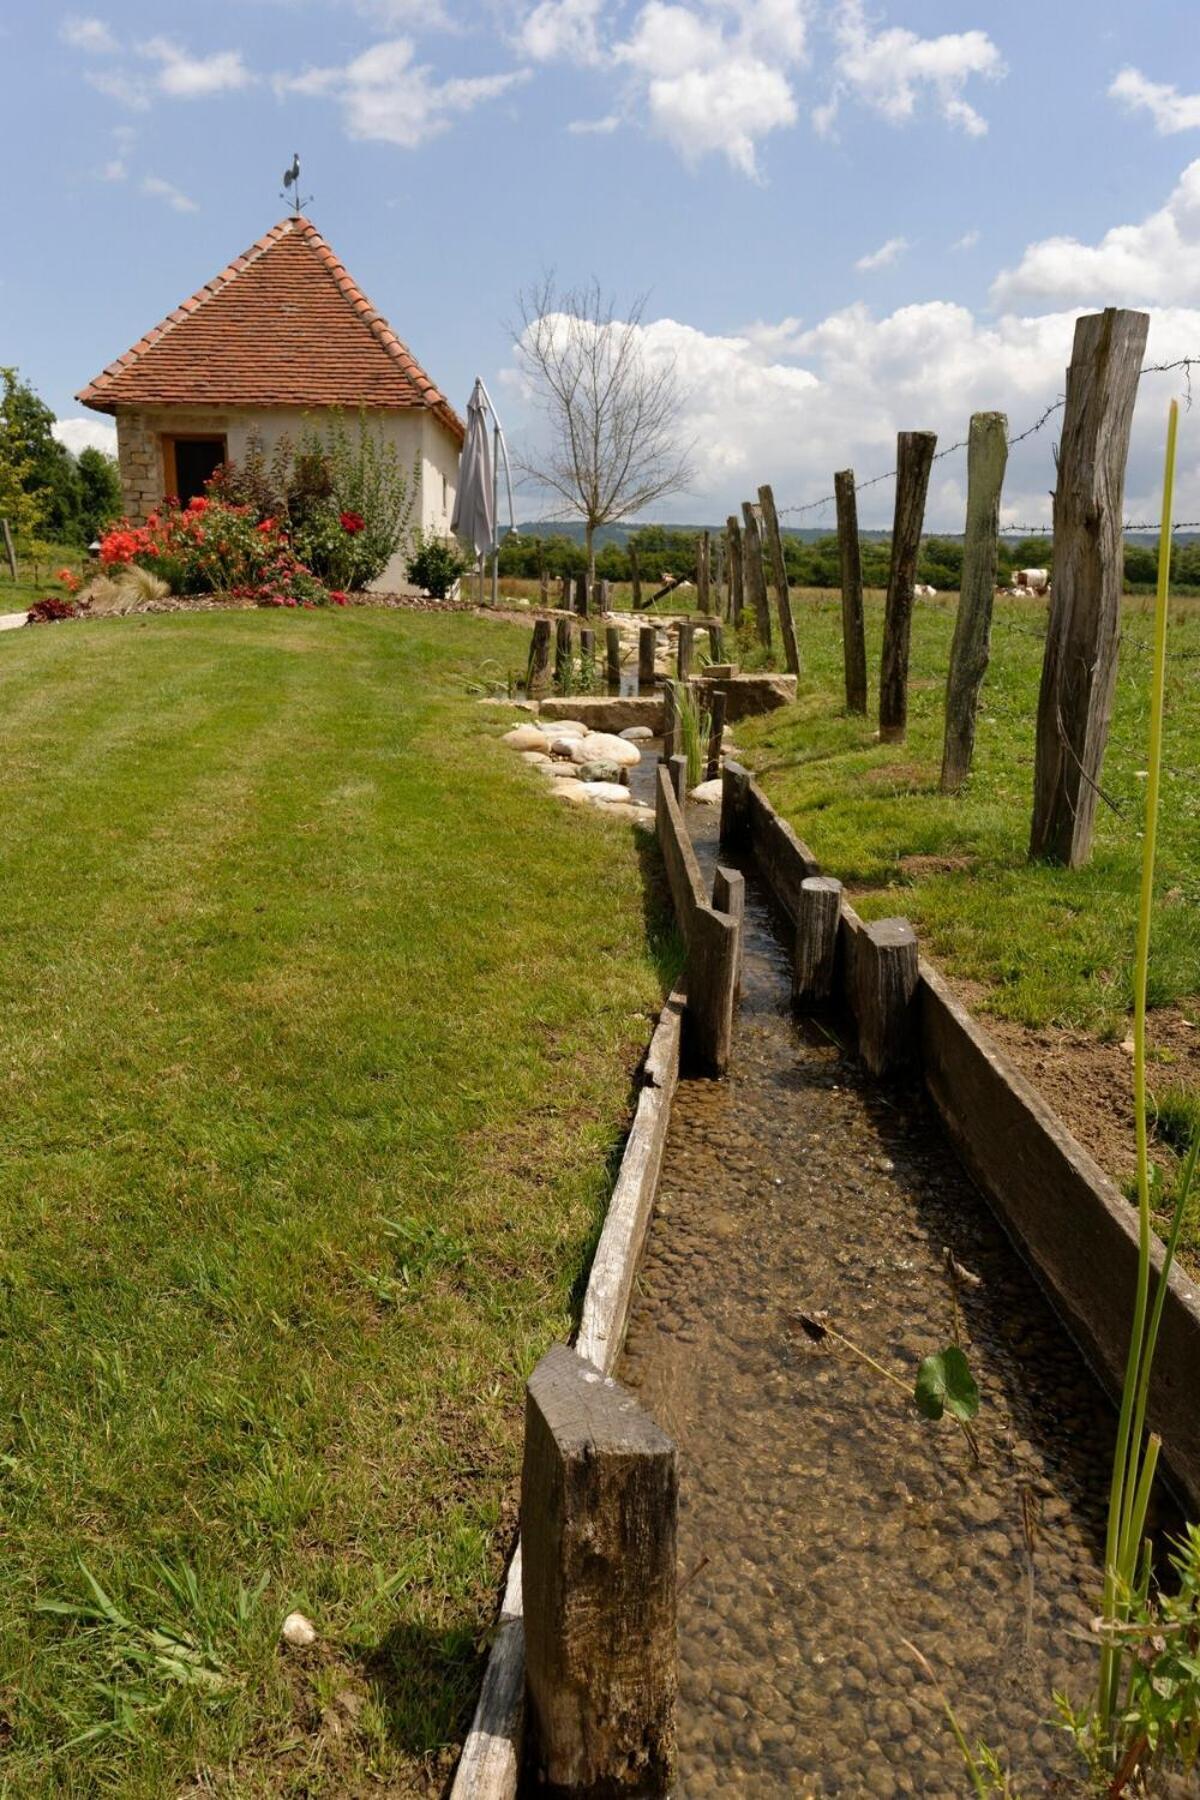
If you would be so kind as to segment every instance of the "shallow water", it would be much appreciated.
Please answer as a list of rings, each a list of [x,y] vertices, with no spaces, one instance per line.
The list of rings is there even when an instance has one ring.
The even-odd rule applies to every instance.
[[[1059,1730],[1046,1724],[1055,1687],[1082,1698],[1095,1669],[1092,1648],[1073,1635],[1093,1614],[1100,1581],[1104,1475],[1115,1422],[1094,1380],[949,1148],[921,1098],[868,1080],[831,1033],[791,1015],[789,963],[767,903],[749,878],[745,979],[731,1072],[725,1081],[684,1080],[677,1093],[660,1188],[620,1375],[680,1446],[680,1795],[962,1795],[968,1782],[936,1697],[901,1640],[913,1639],[935,1668],[968,1735],[1003,1751],[1027,1799],[1070,1762]],[[982,1392],[978,1464],[955,1426],[922,1421],[908,1399],[828,1341],[816,1346],[794,1322],[797,1309],[824,1310],[832,1324],[911,1384],[920,1358],[951,1339],[953,1306],[945,1247],[981,1282],[958,1285],[962,1340]],[[691,806],[689,820],[706,870],[714,864],[715,816]]]

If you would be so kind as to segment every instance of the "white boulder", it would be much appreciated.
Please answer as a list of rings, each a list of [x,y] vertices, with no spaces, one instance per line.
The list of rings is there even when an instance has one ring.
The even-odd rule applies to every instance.
[[[628,788],[619,783],[599,781],[582,784],[588,800],[600,805],[621,804],[626,805],[630,803],[630,793]]]
[[[550,741],[542,730],[531,724],[521,724],[504,734],[502,741],[511,748],[518,751],[536,751],[544,753],[550,749]]]
[[[720,778],[702,782],[690,790],[689,797],[693,802],[709,805],[721,805],[723,784]]]
[[[632,767],[641,761],[641,754],[636,745],[619,736],[607,733],[590,733],[574,743],[571,750],[572,759],[579,764],[597,761],[610,761],[624,767]]]
[[[651,739],[654,734],[650,727],[642,725],[636,725],[627,728],[618,734],[622,739],[632,742],[639,742]]]
[[[547,767],[552,766],[552,759],[542,751],[530,750],[521,752],[521,759],[532,767]]]
[[[281,1638],[289,1646],[295,1648],[306,1648],[315,1643],[318,1635],[315,1627],[305,1615],[298,1611],[292,1611],[285,1617],[281,1629]]]

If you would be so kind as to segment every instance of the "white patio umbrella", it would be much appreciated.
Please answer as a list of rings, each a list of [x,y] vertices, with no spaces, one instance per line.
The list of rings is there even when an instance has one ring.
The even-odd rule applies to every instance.
[[[497,412],[481,378],[477,378],[467,408],[467,432],[461,459],[451,530],[462,542],[471,546],[479,561],[480,600],[483,592],[483,559],[489,553],[492,557],[492,604],[498,599],[498,551],[500,539],[498,520],[498,489],[499,462],[503,459],[506,479],[510,532],[516,534],[511,478],[507,447]],[[487,421],[489,413],[494,424],[490,440]]]

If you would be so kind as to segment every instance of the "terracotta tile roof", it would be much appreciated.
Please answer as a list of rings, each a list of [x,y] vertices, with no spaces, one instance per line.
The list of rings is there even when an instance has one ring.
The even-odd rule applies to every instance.
[[[112,413],[120,406],[206,406],[430,408],[462,443],[465,428],[450,404],[361,291],[315,227],[303,216],[284,219],[89,383],[76,397],[95,410]]]

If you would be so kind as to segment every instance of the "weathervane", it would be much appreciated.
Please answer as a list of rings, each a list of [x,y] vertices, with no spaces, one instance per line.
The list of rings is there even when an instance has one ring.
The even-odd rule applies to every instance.
[[[280,194],[281,198],[290,199],[294,214],[299,217],[304,207],[311,203],[313,196],[301,197],[299,188],[300,172],[300,163],[298,153],[294,152],[292,164],[283,174],[284,187]]]

